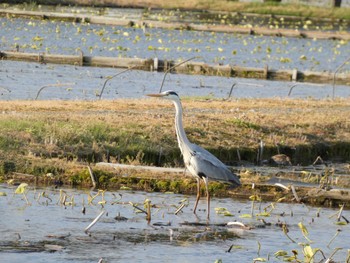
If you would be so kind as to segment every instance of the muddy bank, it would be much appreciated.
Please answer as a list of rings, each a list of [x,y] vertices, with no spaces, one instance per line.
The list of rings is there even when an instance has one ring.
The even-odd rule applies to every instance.
[[[146,59],[140,58],[119,58],[109,57],[77,55],[77,56],[57,54],[28,53],[20,52],[14,52],[0,51],[0,59],[5,60],[25,61],[42,63],[65,64],[84,66],[120,68],[138,70],[164,72],[169,72],[181,74],[211,76],[216,76],[240,78],[247,78],[271,80],[280,80],[297,82],[320,83],[322,84],[327,83],[331,84],[336,82],[338,84],[350,85],[350,74],[346,73],[342,73],[338,74],[327,72],[299,71],[297,69],[289,70],[280,70],[270,69],[266,66],[263,68],[256,68],[236,66],[207,64],[203,62],[188,62],[178,66],[174,61],[163,60],[150,58]]]
[[[52,173],[47,173],[40,176],[13,172],[1,177],[1,181],[16,185],[25,182],[34,187],[53,187],[57,188],[68,187],[75,187],[96,190],[96,189],[137,191],[173,193],[177,194],[195,195],[197,190],[195,179],[188,174],[184,175],[184,170],[180,168],[178,169],[157,168],[150,171],[146,166],[124,165],[119,168],[100,163],[89,170],[87,166],[81,165],[76,166],[74,170],[66,170],[66,175],[59,175]],[[235,167],[235,172],[241,176],[242,186],[238,188],[232,189],[229,185],[218,182],[209,182],[209,190],[212,196],[219,197],[227,197],[236,199],[261,201],[295,203],[303,203],[315,206],[339,208],[341,205],[345,208],[350,208],[350,193],[349,189],[339,189],[338,184],[337,175],[331,178],[325,176],[321,177],[319,184],[303,182],[301,176],[295,176],[295,172],[290,171],[282,176],[272,172],[263,176],[258,173],[249,172],[248,169]],[[346,178],[341,178],[343,184],[349,185],[350,179],[349,174]],[[205,189],[202,185],[202,196],[205,196]],[[296,179],[294,180],[286,179],[286,177]]]

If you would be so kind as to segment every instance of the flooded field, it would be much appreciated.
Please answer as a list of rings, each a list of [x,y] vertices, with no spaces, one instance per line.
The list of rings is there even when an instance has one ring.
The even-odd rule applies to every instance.
[[[127,27],[55,21],[22,19],[8,19],[0,16],[1,35],[0,50],[18,50],[22,52],[63,54],[76,55],[82,52],[86,55],[95,56],[122,57],[155,58],[178,61],[198,56],[198,61],[203,61],[209,63],[216,63],[261,68],[267,65],[272,69],[292,69],[316,71],[333,71],[350,56],[350,50],[348,41],[340,40],[324,40],[297,38],[271,37],[256,35],[247,35],[181,30],[168,30],[152,28]],[[343,71],[349,71],[349,67],[345,67]]]
[[[98,100],[105,82],[106,86],[100,98],[105,99],[132,98],[143,98],[148,93],[159,92],[165,73],[138,71],[133,70],[124,73],[106,82],[108,78],[122,71],[122,69],[99,68],[64,65],[43,64],[11,61],[0,61],[0,100],[34,100],[37,96],[39,100]],[[331,84],[314,84],[234,78],[175,74],[168,74],[162,90],[175,90],[182,96],[228,98],[231,92],[231,97],[236,98],[284,98],[288,97],[295,98],[307,98],[324,99],[333,97],[333,88]],[[337,85],[335,89],[335,97],[350,97],[350,87],[343,85]]]
[[[225,65],[262,68],[267,65],[270,69],[293,69],[315,71],[325,71],[334,72],[350,55],[349,41],[340,40],[325,40],[248,35],[183,30],[158,29],[150,27],[127,27],[56,21],[0,17],[1,36],[0,43],[0,51],[17,50],[21,52],[76,55],[82,53],[88,56],[155,58],[166,60],[181,61],[195,57],[194,61]],[[120,69],[91,68],[33,63],[0,61],[0,99],[6,100],[29,99],[36,98],[40,89],[45,86],[38,99],[98,99],[106,79],[121,71]],[[221,97],[226,98],[230,93],[230,89],[234,85],[231,96],[239,98],[292,97],[301,98],[314,98],[321,99],[333,96],[333,88],[331,84],[319,85],[299,83],[219,77],[173,75],[169,74],[163,89],[173,89],[183,96]],[[207,14],[208,18],[204,19],[204,13],[181,13],[177,11],[167,14],[158,11],[147,13],[137,9],[85,9],[60,7],[32,6],[19,7],[26,9],[38,8],[43,11],[83,13],[115,17],[119,19],[148,19],[172,21],[194,21],[196,18],[199,23],[219,21],[220,14]],[[129,71],[108,82],[102,98],[136,98],[143,97],[145,93],[158,92],[165,74],[153,72]],[[241,23],[284,25],[292,27],[287,21],[281,20],[277,23],[266,20],[251,22],[249,17],[239,19]],[[335,97],[349,97],[350,89],[346,86],[336,86]],[[350,72],[349,62],[340,69],[338,73]],[[320,24],[317,30],[331,29]],[[347,26],[338,22],[339,30]],[[308,26],[313,27],[314,23],[309,21]],[[297,29],[302,26],[293,25]]]
[[[76,262],[97,262],[102,259],[106,262],[128,261],[137,262],[218,262],[217,260],[224,262],[252,262],[256,259],[265,260],[269,262],[283,262],[283,259],[295,257],[305,263],[316,250],[320,250],[314,256],[315,262],[331,257],[337,262],[345,262],[349,254],[349,225],[345,223],[343,218],[349,219],[349,211],[343,211],[340,221],[336,220],[340,210],[312,207],[300,204],[290,204],[258,202],[252,207],[252,202],[229,199],[212,198],[211,220],[206,222],[205,199],[200,202],[198,216],[191,213],[195,197],[168,193],[148,193],[123,190],[101,193],[91,200],[98,193],[86,190],[41,188],[35,189],[29,187],[26,191],[27,204],[22,194],[14,194],[16,186],[0,185],[0,209],[1,214],[0,229],[1,238],[0,245],[0,257],[5,262]],[[151,200],[151,222],[147,224],[146,215],[137,208],[144,209],[145,199]],[[101,212],[105,211],[97,223],[84,234],[84,230]],[[246,226],[227,226],[227,222],[242,222]],[[174,214],[181,204],[185,205],[181,212]]]

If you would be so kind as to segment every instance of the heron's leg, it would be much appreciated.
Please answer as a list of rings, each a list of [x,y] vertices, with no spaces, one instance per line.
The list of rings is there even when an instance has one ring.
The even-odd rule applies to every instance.
[[[209,221],[210,215],[210,196],[208,186],[208,178],[206,178],[204,177],[203,179],[205,183],[207,198],[207,218]]]
[[[196,210],[200,197],[200,180],[199,178],[195,178],[197,179],[197,195],[195,204],[194,208],[193,213],[196,214]]]

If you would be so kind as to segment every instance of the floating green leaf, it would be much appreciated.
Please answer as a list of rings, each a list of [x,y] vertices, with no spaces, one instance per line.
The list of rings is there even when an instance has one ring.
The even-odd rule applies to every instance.
[[[250,200],[255,201],[261,201],[262,200],[260,196],[256,195],[253,195],[249,197]]]
[[[238,217],[242,218],[252,218],[252,215],[250,214],[243,214]]]
[[[121,185],[120,190],[132,190],[132,188],[124,186],[122,186]]]
[[[344,221],[340,221],[335,223],[337,224],[335,225],[347,225],[348,223]]]
[[[262,212],[257,214],[256,215],[256,216],[269,217],[270,217],[270,213],[266,212]]]
[[[36,36],[31,39],[34,41],[43,41],[44,39],[45,38],[38,36]]]
[[[303,222],[299,222],[298,225],[301,230],[303,235],[305,238],[306,239],[311,243],[313,242],[308,238],[309,231],[308,233],[308,231],[306,227],[304,227],[306,226],[301,223]]]
[[[254,262],[267,262],[267,259],[265,258],[260,258],[262,257],[253,259]]]
[[[306,244],[305,246],[304,244],[303,251],[302,249],[305,258],[305,262],[313,262],[313,260],[311,259],[313,259],[315,255],[319,250],[318,248],[314,249],[312,249],[310,245]]]
[[[15,191],[15,194],[24,194],[28,186],[28,184],[26,183],[21,183],[17,188]]]
[[[233,214],[229,212],[226,208],[222,207],[219,207],[215,208],[216,213],[219,214],[226,216],[233,216]]]
[[[282,57],[280,58],[280,62],[285,63],[290,63],[292,60],[290,58]]]
[[[288,253],[287,252],[283,250],[280,250],[274,253],[275,258],[276,257],[283,257],[288,255]]]

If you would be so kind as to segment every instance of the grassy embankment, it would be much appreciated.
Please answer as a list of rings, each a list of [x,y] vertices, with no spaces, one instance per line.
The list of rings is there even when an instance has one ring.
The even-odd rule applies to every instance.
[[[106,0],[102,2],[93,0],[66,0],[62,1],[54,0],[38,0],[34,2],[30,2],[31,5],[36,4],[44,4],[61,5],[65,4],[76,5],[115,7],[140,7],[168,9],[199,10],[232,12],[253,13],[260,14],[279,15],[294,16],[318,18],[341,19],[350,19],[350,8],[338,8],[320,7],[297,4],[283,4],[272,2],[274,1],[263,3],[247,3],[235,1],[221,0],[214,1],[208,0],[197,0],[193,1],[177,0],[166,1],[154,0],[147,0],[143,1],[137,0],[133,0],[129,1],[125,0]],[[21,1],[11,0],[7,0],[6,3],[24,3]]]
[[[298,4],[282,4],[273,2],[259,3],[248,3],[224,0],[214,1],[207,0],[205,1],[186,1],[182,0],[170,1],[141,1],[135,0],[132,5],[143,5],[138,2],[159,8],[172,9],[181,8],[191,10],[200,10],[223,11],[231,12],[254,13],[258,14],[281,15],[295,16],[306,17],[329,18],[350,19],[349,8],[331,8],[310,6]],[[131,1],[124,1],[127,2]]]
[[[174,110],[172,103],[148,99],[83,102],[75,101],[17,101],[1,102],[0,109],[0,175],[4,178],[14,172],[31,174],[38,180],[42,182],[59,180],[67,184],[86,186],[91,184],[90,177],[86,167],[87,163],[106,161],[109,155],[112,162],[168,166],[182,166],[181,156],[177,146],[173,123]],[[184,98],[183,105],[185,109],[184,125],[190,140],[208,149],[226,163],[234,165],[256,161],[257,151],[260,139],[265,143],[264,159],[269,159],[271,155],[277,154],[278,150],[291,156],[293,164],[311,164],[319,154],[324,159],[345,161],[350,161],[350,128],[349,115],[350,101],[345,99],[331,100],[245,99],[225,101],[216,99]],[[118,187],[122,184],[133,183],[119,180],[134,180],[120,177],[116,171],[108,172],[95,170],[97,179],[102,187]],[[175,190],[180,182],[155,181],[152,190]],[[242,180],[245,184],[251,182],[252,178],[243,176]],[[54,177],[44,177],[48,173],[52,173]],[[237,151],[239,151],[242,163],[239,162]],[[148,187],[139,185],[142,190]],[[185,182],[192,184],[192,179]]]

